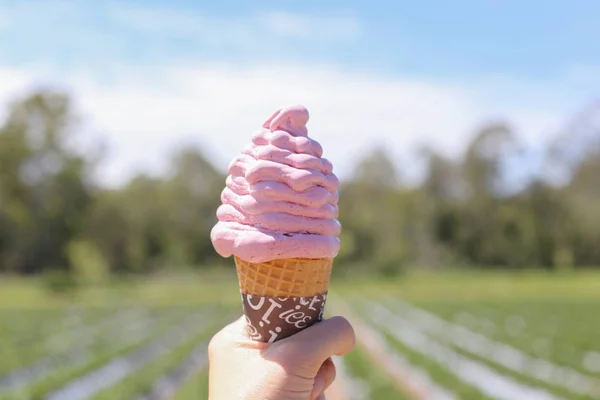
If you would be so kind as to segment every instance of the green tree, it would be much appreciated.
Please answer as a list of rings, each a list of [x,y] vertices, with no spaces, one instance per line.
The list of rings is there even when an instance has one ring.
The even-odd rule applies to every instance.
[[[92,189],[89,179],[91,165],[87,160],[70,148],[68,144],[77,127],[69,98],[59,92],[40,92],[12,105],[5,124],[0,129],[0,203],[2,207],[2,229],[0,242],[2,265],[5,269],[26,273],[35,273],[46,267],[69,269],[66,246],[78,235],[92,200]]]

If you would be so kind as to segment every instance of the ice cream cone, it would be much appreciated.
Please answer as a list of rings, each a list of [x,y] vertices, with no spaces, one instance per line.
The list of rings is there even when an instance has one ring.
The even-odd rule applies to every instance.
[[[256,341],[271,342],[285,338],[321,320],[326,302],[333,262],[339,251],[341,226],[338,220],[339,180],[333,172],[333,165],[323,155],[323,148],[317,141],[309,137],[306,125],[309,119],[309,113],[304,106],[293,106],[277,110],[252,137],[251,143],[231,161],[221,198],[222,203],[217,210],[218,221],[211,231],[211,240],[218,254],[226,258],[235,256],[243,307],[250,335]]]
[[[260,263],[249,263],[235,256],[235,260],[243,306],[250,336],[257,341],[271,342],[282,339],[300,331],[321,320],[325,306],[333,262],[332,258],[310,259],[299,258],[289,259],[281,259]]]
[[[304,297],[313,296],[327,292],[333,263],[333,259],[280,259],[262,263],[251,263],[235,257],[237,271],[241,292],[255,296],[280,297]]]

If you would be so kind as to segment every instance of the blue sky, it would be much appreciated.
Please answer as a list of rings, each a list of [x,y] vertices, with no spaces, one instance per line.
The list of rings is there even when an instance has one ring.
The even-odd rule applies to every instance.
[[[5,0],[0,3],[10,10],[3,18],[2,59],[11,63],[26,64],[43,61],[71,66],[77,64],[118,59],[132,61],[162,62],[165,58],[251,62],[278,59],[282,54],[294,61],[331,63],[349,67],[391,73],[397,72],[440,77],[463,78],[469,75],[508,74],[537,80],[560,78],[575,65],[600,65],[600,53],[593,50],[600,33],[600,3],[592,0],[566,1],[538,1],[492,0],[396,2],[333,1],[323,2],[277,2],[278,8],[272,9],[273,2],[220,1],[216,2],[188,1],[89,1],[67,2],[49,1]],[[243,22],[261,24],[260,16],[278,13],[316,21],[315,28],[327,30],[329,23],[334,24],[323,37],[318,31],[302,32],[303,27],[291,28],[286,36],[274,28],[269,38],[267,27],[260,43],[246,44],[241,40],[206,40],[212,33],[200,26],[205,20],[234,22],[228,28],[243,30]],[[89,48],[84,39],[103,40],[102,46]],[[145,26],[141,20],[152,15],[158,20]],[[194,26],[176,26],[178,20]],[[136,11],[141,17],[134,23]],[[336,36],[330,32],[340,30]]]
[[[407,160],[415,146],[426,142],[451,155],[458,155],[477,125],[489,119],[508,119],[533,153],[542,148],[567,117],[590,101],[600,90],[600,52],[594,51],[600,34],[600,1],[538,1],[492,0],[395,2],[335,1],[319,2],[203,1],[59,1],[0,1],[0,101],[4,102],[39,84],[55,84],[73,93],[91,128],[112,147],[101,178],[113,183],[140,169],[161,170],[168,151],[185,142],[202,143],[220,167],[243,146],[255,127],[279,105],[302,102],[311,110],[311,131],[343,175],[352,172],[348,155],[359,157],[366,147],[385,143],[396,157]],[[401,165],[411,175],[411,166]]]

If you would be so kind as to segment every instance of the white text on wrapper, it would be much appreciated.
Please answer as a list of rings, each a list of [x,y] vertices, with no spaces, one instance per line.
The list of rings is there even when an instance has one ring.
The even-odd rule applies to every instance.
[[[248,333],[253,340],[272,343],[281,338],[301,330],[322,319],[327,298],[327,293],[309,297],[278,298],[255,296],[242,293],[242,302],[246,316]]]

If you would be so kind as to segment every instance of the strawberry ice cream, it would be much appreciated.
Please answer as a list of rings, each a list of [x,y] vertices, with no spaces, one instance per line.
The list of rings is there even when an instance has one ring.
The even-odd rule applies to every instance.
[[[264,123],[262,129],[253,136],[251,144],[230,163],[225,187],[221,196],[222,204],[217,211],[218,222],[211,232],[211,238],[216,251],[223,257],[236,256],[245,261],[258,263],[278,259],[301,258],[333,258],[338,254],[340,246],[339,236],[341,227],[338,221],[338,192],[339,182],[332,170],[332,164],[322,156],[323,152],[321,145],[309,137],[306,126],[309,118],[308,112],[302,105],[279,110]]]

